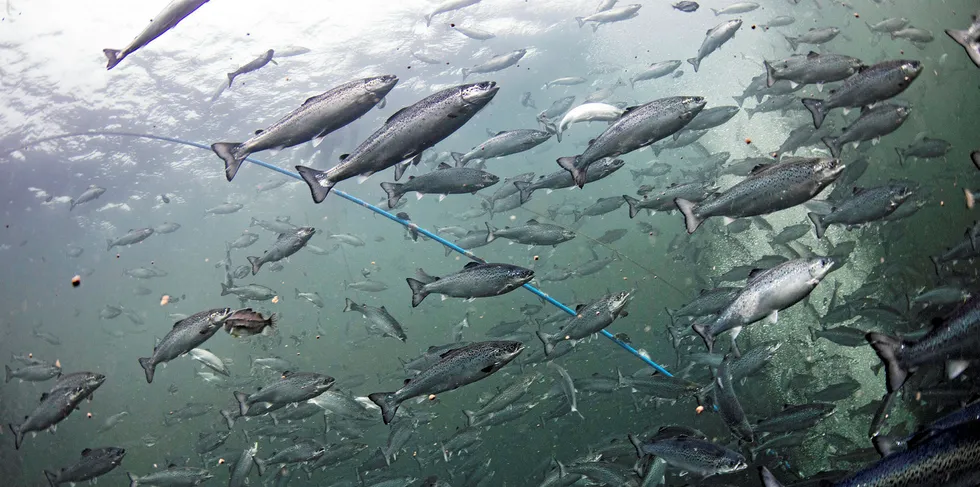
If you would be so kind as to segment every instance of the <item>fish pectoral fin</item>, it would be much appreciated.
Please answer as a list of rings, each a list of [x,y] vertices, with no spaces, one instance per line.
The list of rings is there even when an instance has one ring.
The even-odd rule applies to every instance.
[[[768,317],[769,321],[773,324],[777,324],[778,322],[778,310],[776,310],[771,313]]]

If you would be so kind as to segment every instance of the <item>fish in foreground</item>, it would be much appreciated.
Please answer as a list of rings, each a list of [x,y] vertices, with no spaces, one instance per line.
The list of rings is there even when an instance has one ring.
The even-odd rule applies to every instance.
[[[902,126],[912,112],[911,107],[886,103],[881,103],[872,108],[862,110],[861,116],[853,123],[844,129],[843,133],[836,137],[825,137],[821,139],[830,151],[833,157],[840,158],[844,145],[851,142],[856,145],[863,141],[871,140],[875,146],[881,137],[893,132]]]
[[[734,340],[744,327],[768,317],[775,323],[778,319],[778,312],[790,307],[808,296],[833,268],[835,261],[827,256],[810,259],[798,259],[789,261],[753,275],[739,294],[714,320],[706,324],[696,323],[692,327],[696,333],[702,337],[709,351],[713,353],[716,336],[726,331],[732,330],[732,345],[736,356],[741,356]]]
[[[818,158],[786,158],[782,162],[766,166],[757,167],[749,177],[717,196],[698,203],[679,198],[674,201],[684,216],[687,233],[692,233],[698,229],[705,219],[714,216],[722,216],[730,218],[758,216],[793,207],[808,201],[837,179],[845,167],[838,159]]]
[[[244,449],[235,463],[230,466],[230,470],[229,487],[242,487],[248,484],[248,478],[254,463],[257,458],[258,448],[258,441],[251,446]]]
[[[408,339],[401,325],[387,310],[384,306],[376,307],[356,303],[347,297],[345,303],[344,312],[351,311],[361,313],[364,318],[371,322],[373,328],[379,331],[382,336],[387,336],[399,339],[404,342]]]
[[[121,464],[126,452],[123,448],[109,447],[91,449],[87,448],[82,451],[80,460],[71,466],[62,468],[56,472],[45,470],[44,474],[51,487],[56,487],[65,483],[73,485],[77,482],[93,480],[111,471]]]
[[[525,347],[521,342],[511,341],[487,341],[472,344],[447,351],[440,355],[440,360],[409,380],[396,392],[382,392],[369,394],[368,398],[381,408],[384,424],[390,424],[400,404],[409,399],[421,396],[431,396],[455,389],[488,377],[506,365],[520,354]]]
[[[52,390],[47,393],[42,394],[40,402],[18,427],[10,423],[8,426],[15,437],[15,448],[19,449],[27,432],[38,432],[50,429],[52,432],[56,431],[58,423],[68,417],[78,406],[83,400],[91,396],[94,391],[103,384],[106,378],[104,375],[91,373],[76,373],[69,376],[63,376]]]
[[[107,247],[107,251],[111,250],[113,247],[122,246],[126,246],[138,243],[148,238],[154,234],[154,228],[142,228],[131,230],[124,235],[116,239],[106,239]]]
[[[312,237],[316,231],[313,227],[300,227],[295,232],[280,234],[274,245],[260,257],[252,256],[247,257],[248,261],[252,267],[251,271],[252,275],[256,275],[263,264],[274,262],[287,258],[302,249]]]
[[[734,19],[717,25],[707,31],[706,36],[699,49],[696,57],[687,60],[694,68],[695,72],[698,72],[702,60],[710,54],[721,47],[724,43],[733,38],[735,34],[742,25],[741,19]]]
[[[105,193],[107,189],[94,185],[90,185],[83,193],[76,198],[72,198],[70,201],[70,211],[74,209],[78,205],[98,199],[101,195]]]
[[[196,486],[214,477],[208,470],[194,467],[180,467],[172,464],[166,469],[162,470],[143,476],[137,476],[127,471],[130,482],[129,487],[137,487],[141,485],[168,487],[187,486],[189,487]]]
[[[544,346],[546,355],[551,355],[558,343],[564,340],[581,340],[601,331],[611,324],[616,318],[627,315],[625,308],[631,297],[631,292],[624,291],[607,295],[587,305],[581,305],[577,307],[575,316],[569,318],[561,325],[558,333],[551,334],[540,331],[535,333]]]
[[[224,320],[231,315],[232,310],[228,308],[218,308],[196,313],[175,323],[172,330],[155,346],[151,357],[139,358],[139,362],[145,373],[147,382],[151,384],[157,364],[168,362],[189,352],[205,342],[221,329]]]
[[[969,58],[977,67],[980,67],[980,16],[974,15],[971,25],[965,30],[946,29],[945,33],[958,44],[962,46],[966,51]]]
[[[581,189],[587,183],[587,168],[593,163],[607,157],[616,157],[646,146],[674,134],[686,126],[704,107],[706,103],[702,97],[694,96],[679,96],[659,99],[639,106],[627,108],[624,114],[592,142],[581,155],[557,158],[558,164],[572,175],[574,181]]]
[[[956,486],[976,485],[980,480],[980,440],[980,421],[975,420],[950,428],[936,431],[926,435],[904,451],[894,453],[864,467],[829,485],[840,487],[933,485]],[[763,466],[762,477],[765,487],[783,487]]]
[[[560,226],[546,223],[539,223],[535,218],[527,221],[525,225],[511,228],[498,229],[487,223],[486,224],[488,231],[486,238],[487,243],[491,242],[497,238],[505,238],[517,243],[529,245],[549,245],[553,246],[575,238],[575,233]]]
[[[547,141],[553,135],[549,132],[531,129],[521,129],[498,132],[489,139],[465,153],[451,152],[451,156],[454,160],[457,167],[464,167],[471,161],[483,161],[527,151]]]
[[[461,194],[474,193],[479,190],[495,185],[500,180],[497,176],[479,169],[462,167],[452,167],[447,164],[443,163],[436,170],[416,177],[412,175],[406,183],[382,182],[381,186],[387,195],[387,205],[393,209],[404,194],[415,191],[420,199],[425,194],[438,194],[441,202],[448,194]]]
[[[894,392],[902,387],[910,374],[920,367],[929,364],[945,364],[947,378],[951,379],[960,375],[969,365],[971,360],[978,358],[978,335],[977,331],[980,327],[980,296],[972,298],[960,306],[942,323],[918,340],[907,340],[877,332],[867,333],[866,338],[885,366],[887,377],[886,385],[889,392]]]
[[[235,391],[234,395],[239,404],[239,408],[241,416],[247,416],[250,408],[256,406],[260,406],[266,410],[277,409],[293,403],[309,400],[328,390],[334,384],[335,378],[317,373],[295,372],[284,372],[279,380],[263,387],[257,393],[249,394]]]
[[[259,335],[270,335],[275,331],[278,318],[278,314],[272,314],[267,318],[263,316],[260,312],[256,312],[249,308],[244,308],[232,312],[223,322],[223,327],[231,336],[236,337]]]
[[[587,23],[592,22],[593,32],[596,32],[598,28],[601,24],[610,23],[627,20],[636,17],[642,5],[638,4],[631,4],[621,7],[608,9],[598,12],[586,17],[575,17],[581,29]]]
[[[527,49],[518,49],[508,53],[494,56],[489,60],[481,64],[468,68],[462,68],[463,80],[471,74],[479,74],[499,71],[516,64],[526,55]]]
[[[410,278],[405,279],[412,291],[412,306],[417,307],[425,297],[433,293],[447,296],[471,299],[479,297],[490,297],[504,294],[520,287],[533,279],[534,271],[518,266],[507,264],[469,262],[459,272],[443,277],[428,276],[421,268],[417,271],[418,279]]]
[[[805,107],[811,112],[815,128],[820,128],[827,114],[834,108],[857,108],[866,106],[886,100],[899,94],[906,90],[922,71],[922,65],[919,61],[909,60],[892,60],[882,62],[869,67],[848,78],[826,99],[805,98],[801,100]]]
[[[107,60],[107,70],[110,70],[120,63],[124,58],[148,44],[175,26],[209,0],[173,0],[162,11],[153,18],[148,26],[125,48],[121,50],[107,48],[103,50]]]
[[[334,185],[341,181],[357,176],[368,176],[407,160],[416,166],[421,160],[422,152],[449,136],[461,127],[493,99],[499,89],[494,82],[481,82],[451,87],[440,91],[396,112],[386,122],[351,153],[342,155],[340,164],[326,171],[321,171],[304,166],[295,167],[309,187],[315,204],[322,202]],[[399,179],[406,166],[400,165],[396,171],[395,180]]]
[[[813,223],[817,239],[823,237],[828,226],[834,224],[844,225],[849,229],[864,224],[883,219],[892,213],[913,194],[907,186],[899,184],[892,184],[873,188],[865,188],[855,187],[851,197],[834,205],[829,214],[822,214],[818,212],[811,212],[807,215]]]
[[[426,26],[429,26],[433,17],[439,14],[450,12],[474,5],[480,2],[480,0],[446,0],[436,6],[434,10],[428,14],[424,16],[426,22]]]
[[[243,162],[250,154],[270,149],[277,150],[301,144],[313,140],[315,146],[328,134],[349,124],[369,111],[384,98],[398,82],[398,78],[392,74],[355,80],[340,85],[326,92],[308,99],[299,107],[265,129],[257,131],[254,136],[242,143],[230,142],[220,142],[212,144],[211,148],[225,163],[225,174],[228,182],[234,178]]]
[[[270,63],[278,65],[278,63],[272,59],[275,53],[274,49],[270,49],[255,59],[238,68],[233,72],[227,73],[228,81],[228,86],[231,87],[235,78],[239,75],[255,71]]]
[[[625,110],[610,104],[598,103],[587,103],[580,105],[569,111],[565,114],[558,125],[558,130],[555,134],[558,142],[561,142],[562,134],[573,123],[595,121],[606,121],[611,122],[616,120],[622,116]]]
[[[706,440],[689,436],[659,436],[649,441],[644,443],[634,436],[629,434],[629,440],[636,449],[638,457],[646,455],[653,455],[666,461],[669,465],[705,478],[712,476],[737,472],[747,468],[746,459],[739,453]]]

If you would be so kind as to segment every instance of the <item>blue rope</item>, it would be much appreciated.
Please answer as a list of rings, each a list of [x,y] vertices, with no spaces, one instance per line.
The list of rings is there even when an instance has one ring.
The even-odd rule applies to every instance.
[[[379,207],[338,189],[332,189],[331,193],[357,204],[419,233],[475,261],[482,263],[486,261],[467,250],[409,221],[404,220],[389,212]],[[28,146],[54,139],[75,136],[109,135],[126,136],[154,139],[182,144],[206,150],[212,150],[209,146],[179,139],[149,134],[109,131],[99,131],[65,134],[40,139],[9,152],[14,152]],[[629,344],[617,338],[604,328],[600,333],[662,374],[668,377],[674,377],[666,369],[646,356],[642,354]],[[575,311],[537,288],[529,284],[523,284],[524,288],[546,301],[573,316],[578,316]],[[245,160],[271,170],[298,180],[303,180],[299,174],[248,156]]]

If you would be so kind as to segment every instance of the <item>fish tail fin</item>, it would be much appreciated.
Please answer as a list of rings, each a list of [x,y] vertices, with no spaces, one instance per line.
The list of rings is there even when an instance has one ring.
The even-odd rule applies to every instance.
[[[709,353],[713,352],[713,346],[715,338],[710,329],[709,326],[702,324],[693,324],[692,328],[703,340],[707,348]]]
[[[642,444],[636,436],[629,433],[628,438],[630,442],[636,450],[637,456],[638,458],[642,458],[644,455],[642,448]]]
[[[570,173],[576,185],[582,188],[586,182],[586,170],[575,167],[580,158],[580,156],[574,156],[572,157],[562,157],[557,159],[558,165]]]
[[[58,479],[56,474],[45,469],[43,472],[46,478],[49,483],[50,487],[57,487],[58,483],[57,481]],[[131,487],[133,487],[136,485],[134,483],[130,483]]]
[[[235,423],[235,419],[232,415],[231,411],[223,409],[219,411],[220,415],[224,418],[229,429],[229,430],[233,428]]]
[[[389,182],[382,182],[380,185],[386,193],[388,198],[387,201],[389,208],[394,208],[404,193],[404,184]]]
[[[904,167],[905,159],[905,154],[902,150],[901,148],[896,147],[895,150],[898,156],[898,160],[901,167]]]
[[[242,416],[246,415],[249,409],[249,405],[247,402],[249,395],[238,391],[234,391],[234,396],[239,406],[239,411]]]
[[[144,370],[147,383],[152,383],[153,378],[155,371],[155,365],[149,357],[138,358],[138,360],[141,366]]]
[[[24,432],[18,427],[11,423],[8,423],[8,427],[15,436],[15,449],[19,449],[21,445],[24,438]]]
[[[941,274],[941,263],[939,257],[935,256],[930,256],[930,260],[933,262],[937,276]]]
[[[131,473],[132,472],[127,472],[127,475],[129,479],[129,487],[136,487],[139,485],[138,478]]]
[[[7,365],[5,363],[5,383],[9,383],[13,376],[13,372],[11,368]]]
[[[803,104],[810,112],[813,118],[814,128],[820,128],[824,120],[826,114],[823,105],[823,101],[819,99],[807,98],[801,100]]]
[[[256,456],[253,459],[258,472],[259,476],[263,476],[266,470],[267,466],[266,460],[263,460]]]
[[[575,19],[577,22],[580,28],[584,27],[585,23],[584,17],[575,17]]]
[[[431,22],[432,16],[431,14],[427,15],[424,15],[424,17],[426,24],[427,27],[430,26]]]
[[[498,229],[492,226],[489,222],[485,222],[485,224],[487,228],[488,233],[486,239],[486,243],[490,243],[491,242],[497,238],[495,234],[495,232],[499,231]]]
[[[107,247],[107,251],[110,251],[112,247],[112,240],[110,239],[106,239]]]
[[[230,182],[234,178],[248,154],[244,151],[242,143],[228,142],[219,142],[211,145],[212,150],[225,162],[225,171],[226,179]]]
[[[469,74],[470,72],[470,69],[468,68],[462,68],[462,73],[464,81]]]
[[[455,167],[465,167],[467,161],[463,160],[465,154],[457,152],[451,152],[450,154],[452,158],[455,162]]]
[[[395,394],[391,392],[383,392],[381,393],[373,393],[368,395],[369,399],[381,408],[384,424],[389,424],[392,420],[397,410],[399,405],[395,398]]]
[[[799,47],[799,43],[798,39],[793,37],[787,36],[784,35],[784,37],[790,45],[792,50],[795,52],[798,48]]]
[[[551,335],[540,331],[536,331],[535,333],[544,346],[546,356],[549,355],[554,351],[555,345],[554,335]]]
[[[629,209],[629,214],[631,219],[635,217],[638,213],[640,209],[637,205],[641,202],[639,200],[628,195],[623,195],[624,200],[627,202]]]
[[[643,174],[639,171],[633,170],[631,168],[630,172],[634,181],[636,181],[642,178]]]
[[[687,200],[682,198],[676,198],[675,203],[684,216],[686,228],[688,233],[691,234],[703,223],[703,219],[701,219],[695,214],[694,209],[696,207],[696,203]]]
[[[885,365],[887,377],[886,381],[888,392],[893,392],[899,389],[904,383],[908,377],[909,371],[902,366],[898,357],[898,352],[902,344],[901,340],[895,337],[881,333],[872,332],[865,335],[866,339],[870,344],[878,356]]]
[[[822,220],[822,216],[814,212],[808,212],[808,218],[813,222],[815,230],[816,238],[819,239],[823,238],[825,232],[825,228]]]
[[[220,296],[224,296],[230,294],[229,290],[229,286],[225,283],[220,283],[222,288]]]
[[[321,203],[325,198],[336,183],[328,179],[326,172],[303,166],[295,166],[297,171],[310,188],[313,199],[315,203]]]
[[[345,312],[351,311],[352,307],[356,305],[353,301],[348,298],[345,298],[345,305],[342,311]]]
[[[234,73],[227,73],[228,81],[228,87],[231,88],[233,83],[233,81],[236,76],[236,74]]]
[[[695,72],[698,72],[700,63],[702,61],[698,58],[697,57],[693,58],[690,58],[686,61],[692,65]]]
[[[521,204],[526,203],[530,198],[534,190],[530,189],[531,183],[523,181],[516,181],[513,183],[520,193],[520,200]]]
[[[260,269],[263,263],[259,257],[252,256],[248,256],[247,259],[251,266],[251,274],[256,275]]]
[[[467,410],[463,410],[462,412],[466,418],[466,425],[468,428],[472,426],[475,421],[475,412]]]
[[[70,211],[72,211],[75,206],[76,206],[74,198],[73,198],[71,199],[70,200]]]
[[[775,70],[772,66],[768,61],[764,61],[763,63],[766,70],[767,78],[766,83],[767,87],[771,87],[775,84],[776,80],[775,75]]]
[[[417,307],[422,301],[429,293],[424,290],[425,284],[423,282],[413,278],[406,278],[406,280],[411,289],[412,293],[412,308]]]
[[[107,59],[107,70],[111,70],[113,68],[122,61],[123,58],[121,50],[105,48],[103,52]]]
[[[946,29],[945,32],[947,35],[957,43],[968,50],[970,50],[971,36],[968,30],[960,30]]]
[[[823,137],[821,140],[828,148],[834,158],[839,158],[842,150],[842,145],[839,140],[839,137],[831,137]]]

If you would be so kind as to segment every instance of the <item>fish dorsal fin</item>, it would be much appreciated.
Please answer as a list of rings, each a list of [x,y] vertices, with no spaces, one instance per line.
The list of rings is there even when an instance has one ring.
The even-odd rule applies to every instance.
[[[444,359],[457,353],[459,349],[451,349],[441,353],[439,358]]]
[[[497,132],[495,135],[494,133],[494,137],[502,135],[507,133],[510,131],[505,130],[503,131]]]
[[[586,306],[585,304],[580,304],[575,307],[575,309],[576,313],[580,313]]]
[[[282,378],[284,379],[290,377],[293,373],[294,372],[288,371],[284,371],[282,374]]]
[[[767,269],[755,268],[749,272],[748,277],[749,280],[753,279],[766,270]]]
[[[856,186],[852,188],[852,195],[858,195],[866,191],[866,188]]]
[[[403,107],[394,113],[387,119],[385,123],[389,123],[407,109],[409,107]]]
[[[707,291],[707,289],[702,288],[699,293],[699,297],[701,295],[704,295]]]
[[[532,218],[526,221],[526,224],[531,225],[536,225],[540,223],[537,220]]]
[[[639,107],[640,106],[628,106],[623,109],[623,115],[625,115],[629,113],[635,109]]]
[[[464,265],[464,269],[469,269],[481,265],[477,262],[470,262]]]
[[[427,350],[427,352],[435,352],[437,349],[437,347],[435,346],[430,346]]]
[[[773,168],[777,164],[760,164],[753,167],[750,172],[750,175],[756,175],[761,174]]]
[[[45,392],[46,393],[42,393],[40,400],[41,401],[43,402],[49,395],[49,393]]]
[[[442,170],[451,168],[453,167],[444,162],[441,162],[437,167],[438,170]]]
[[[179,321],[178,321],[174,323],[173,328],[175,328],[180,325],[180,324],[182,321],[183,320]]]
[[[342,154],[339,156],[339,160],[342,161],[346,160],[349,156],[351,154],[344,153],[346,154]]]
[[[597,139],[590,139],[588,143],[588,146],[590,146],[594,144],[596,140]]]
[[[379,309],[384,312],[387,313],[387,311],[385,307],[385,306],[382,305]]]
[[[168,465],[167,469],[168,468],[174,468],[178,467],[178,465],[172,462]]]
[[[259,129],[254,132],[254,135],[259,135],[263,133],[264,131],[263,129]]]
[[[314,102],[317,97],[315,96],[313,97],[311,97],[305,100],[302,105],[304,106],[313,102]]]
[[[93,451],[89,448],[86,448],[82,450],[81,455],[84,456],[89,456],[92,452]]]
[[[408,385],[411,381],[410,377],[403,380],[403,386]]]
[[[811,51],[806,54],[807,59],[811,59],[811,60],[816,58],[819,57],[819,54],[813,51]]]

